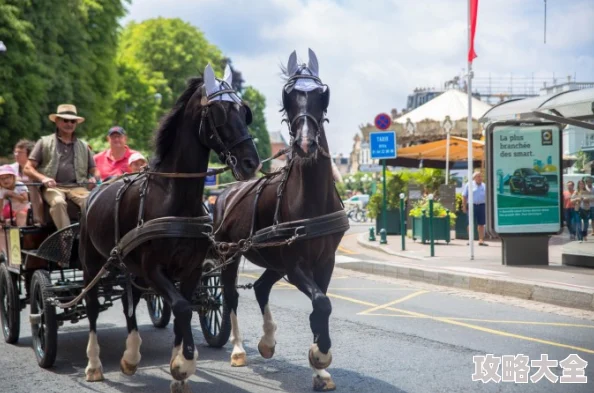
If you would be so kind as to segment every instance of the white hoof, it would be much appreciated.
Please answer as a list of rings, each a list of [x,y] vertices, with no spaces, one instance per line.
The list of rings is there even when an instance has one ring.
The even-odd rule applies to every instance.
[[[194,357],[192,360],[188,360],[183,356],[183,352],[180,345],[177,354],[173,356],[170,365],[170,370],[173,378],[178,381],[183,381],[185,380],[195,373],[196,368],[196,364],[198,357],[198,351],[196,347],[194,350]]]
[[[246,366],[247,362],[247,357],[245,352],[239,352],[235,353],[232,353],[231,358],[231,366],[234,367],[242,367]]]

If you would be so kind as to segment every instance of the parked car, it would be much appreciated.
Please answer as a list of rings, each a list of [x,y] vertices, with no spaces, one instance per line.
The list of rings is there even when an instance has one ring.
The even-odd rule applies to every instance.
[[[527,194],[531,193],[536,194],[546,194],[549,190],[549,184],[547,178],[532,168],[520,168],[515,170],[509,181],[510,189],[511,193],[516,193]]]
[[[343,201],[343,203],[347,209],[351,206],[351,208],[357,206],[361,209],[367,208],[366,207],[370,199],[370,195],[366,194],[360,194],[352,196],[348,199]]]

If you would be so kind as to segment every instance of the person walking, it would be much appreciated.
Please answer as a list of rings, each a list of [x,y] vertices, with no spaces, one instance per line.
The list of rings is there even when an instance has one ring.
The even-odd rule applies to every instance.
[[[468,208],[468,200],[469,188],[472,187],[473,197],[473,213],[474,221],[477,226],[479,238],[478,245],[481,246],[489,246],[485,241],[486,208],[486,186],[482,180],[482,175],[480,171],[476,171],[473,175],[472,182],[468,182],[464,187],[462,195],[464,200],[463,207],[463,212],[467,214]],[[475,229],[468,227],[468,232],[470,235],[470,231]],[[469,221],[468,219],[467,225],[469,225]]]
[[[575,240],[576,236],[575,222],[574,217],[574,205],[572,201],[572,197],[575,190],[575,185],[573,181],[568,181],[566,184],[566,190],[563,191],[564,215],[565,222],[569,232],[570,236],[570,240]]]

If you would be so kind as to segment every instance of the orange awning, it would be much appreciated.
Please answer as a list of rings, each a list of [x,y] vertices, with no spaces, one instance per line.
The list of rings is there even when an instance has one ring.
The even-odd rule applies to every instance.
[[[427,143],[398,149],[397,154],[398,158],[404,158],[429,160],[446,161],[446,157],[447,139]],[[467,161],[468,153],[468,139],[459,137],[450,137],[449,162]],[[484,141],[473,140],[473,161],[482,161],[484,156]]]

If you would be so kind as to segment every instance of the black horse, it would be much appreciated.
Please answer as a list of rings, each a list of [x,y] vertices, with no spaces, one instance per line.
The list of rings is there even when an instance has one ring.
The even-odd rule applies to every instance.
[[[310,363],[315,372],[314,390],[333,390],[335,385],[326,369],[331,363],[331,343],[328,324],[331,311],[331,303],[326,293],[335,266],[335,252],[348,226],[348,222],[334,184],[331,162],[323,124],[329,103],[329,88],[321,83],[318,76],[318,60],[310,49],[308,65],[298,65],[295,51],[291,54],[285,74],[287,82],[283,90],[283,108],[285,112],[291,138],[291,153],[287,166],[278,174],[230,187],[218,197],[215,207],[214,220],[217,241],[236,243],[243,239],[256,239],[257,231],[281,223],[302,220],[312,220],[332,213],[338,217],[342,226],[336,230],[324,228],[316,235],[290,244],[261,248],[252,248],[244,254],[247,259],[266,270],[253,286],[264,320],[264,334],[257,347],[264,358],[272,357],[275,350],[275,325],[268,303],[272,286],[287,274],[288,281],[311,299],[314,308],[309,321],[315,339],[309,353]],[[231,337],[232,347],[231,366],[245,366],[246,357],[239,331],[237,317],[238,294],[235,286],[238,273],[240,255],[236,255],[231,264],[222,271],[225,300],[231,311],[232,332]]]
[[[209,64],[205,70],[203,78],[192,79],[170,112],[163,120],[155,136],[155,156],[150,165],[150,173],[140,177],[140,181],[131,181],[134,177],[106,184],[90,196],[81,220],[79,253],[84,272],[85,283],[92,281],[101,269],[115,245],[114,233],[118,231],[123,236],[146,221],[164,217],[201,217],[207,215],[202,204],[204,177],[171,177],[166,174],[203,174],[207,171],[210,149],[214,150],[223,162],[230,166],[236,179],[242,181],[250,179],[260,167],[260,161],[254,144],[246,126],[251,122],[251,112],[231,88],[231,71],[226,69],[224,80],[217,80]],[[145,285],[149,286],[171,306],[174,316],[174,347],[170,364],[171,373],[176,382],[172,384],[172,390],[187,389],[185,382],[195,371],[198,352],[194,344],[191,327],[192,310],[189,300],[201,277],[203,260],[210,245],[207,237],[189,238],[154,239],[139,245],[124,260],[127,271]],[[90,326],[87,354],[89,361],[86,371],[86,381],[103,380],[96,330],[99,309],[97,285],[87,295],[87,310]],[[122,371],[128,375],[134,375],[141,357],[139,349],[141,343],[134,312],[128,313],[128,296],[124,295],[122,301],[127,322],[128,334],[125,351],[120,363]],[[131,308],[135,310],[142,292],[133,285]],[[129,183],[125,194],[120,192],[125,183]],[[120,198],[118,211],[116,199]],[[177,281],[181,290],[176,289]]]

